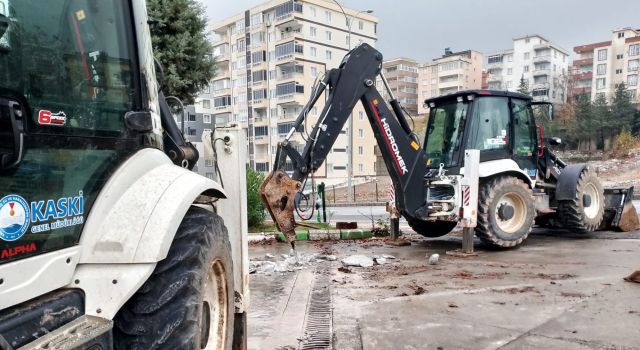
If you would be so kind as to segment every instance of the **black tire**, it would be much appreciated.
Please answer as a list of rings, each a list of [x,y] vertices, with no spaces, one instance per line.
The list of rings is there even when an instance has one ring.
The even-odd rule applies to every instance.
[[[588,233],[597,230],[601,225],[604,215],[604,190],[602,185],[595,174],[589,168],[585,168],[581,173],[578,179],[577,190],[574,199],[568,200],[558,201],[558,210],[562,223],[563,228],[580,233]],[[590,194],[590,206],[585,206],[585,194]]]
[[[209,341],[224,338],[218,348],[230,350],[233,338],[234,314],[233,283],[231,249],[226,228],[222,220],[217,214],[205,209],[192,206],[186,214],[179,228],[166,258],[158,263],[152,275],[119,312],[114,319],[114,349],[124,350],[171,349],[201,349],[201,335],[213,332],[219,335],[210,334]],[[210,289],[218,291],[218,305],[225,304],[216,311],[202,306],[209,305],[215,307],[216,303],[204,303],[208,295],[204,287],[208,276],[213,276],[219,287]],[[204,324],[221,324],[217,332],[203,326]],[[220,317],[223,323],[209,322],[215,316]]]
[[[515,177],[504,176],[491,179],[482,184],[479,195],[476,234],[484,243],[495,247],[506,248],[518,246],[526,239],[531,231],[536,213],[532,191],[526,183]],[[513,208],[512,218],[508,220],[508,214],[501,214],[501,208],[505,206]]]
[[[410,227],[417,233],[423,236],[431,238],[439,237],[443,236],[447,234],[457,226],[457,222],[440,221],[424,221],[416,219],[417,220],[407,220]]]

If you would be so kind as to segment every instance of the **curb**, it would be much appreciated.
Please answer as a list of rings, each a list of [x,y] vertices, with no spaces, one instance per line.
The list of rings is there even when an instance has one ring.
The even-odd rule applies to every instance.
[[[341,240],[348,240],[372,238],[373,234],[369,231],[365,231],[360,229],[344,230],[321,230],[312,229],[305,231],[296,231],[296,241],[325,241],[330,240],[334,241]],[[286,241],[286,238],[284,234],[280,232],[262,232],[262,233],[251,235],[249,236],[256,236],[262,238],[269,236],[274,236],[281,241]]]

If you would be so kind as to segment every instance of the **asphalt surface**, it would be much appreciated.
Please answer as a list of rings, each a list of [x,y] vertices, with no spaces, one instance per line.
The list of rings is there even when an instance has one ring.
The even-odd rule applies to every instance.
[[[640,269],[640,231],[628,233],[602,232],[586,235],[536,229],[519,249],[497,250],[484,246],[476,239],[476,256],[460,257],[446,254],[461,247],[461,237],[455,234],[428,240],[408,232],[412,245],[402,247],[391,246],[378,239],[360,241],[320,242],[299,242],[298,248],[303,257],[312,254],[335,254],[337,261],[318,260],[302,268],[289,272],[257,273],[250,275],[251,299],[248,328],[250,349],[319,349],[324,347],[308,347],[309,339],[316,330],[325,329],[309,313],[320,303],[315,296],[319,277],[325,278],[331,297],[329,301],[331,313],[324,326],[331,330],[332,349],[623,349],[640,349],[640,284],[622,281],[624,277]],[[353,254],[374,255],[390,254],[397,257],[382,266],[342,268],[340,260]],[[273,254],[272,260],[283,261],[281,254],[290,252],[287,244],[273,244],[250,246],[250,255],[253,261],[265,260],[265,254]],[[434,253],[441,254],[438,265],[429,265],[426,258]]]

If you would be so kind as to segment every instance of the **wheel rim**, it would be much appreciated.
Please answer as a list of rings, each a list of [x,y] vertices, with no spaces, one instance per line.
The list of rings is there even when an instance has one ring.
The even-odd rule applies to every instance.
[[[510,235],[516,233],[523,225],[526,220],[527,215],[526,214],[527,208],[524,199],[518,194],[514,192],[510,192],[504,194],[498,201],[494,213],[496,224],[501,230]],[[511,218],[507,219],[502,218],[498,213],[498,208],[504,205],[513,207],[514,212]]]
[[[223,349],[226,342],[226,332],[228,320],[227,307],[228,293],[228,289],[225,276],[226,276],[224,267],[220,261],[215,261],[207,273],[204,286],[201,321],[201,330],[200,349],[213,350]]]
[[[585,188],[584,195],[588,195],[591,199],[589,206],[584,206],[584,200],[583,203],[583,210],[587,218],[591,219],[595,219],[598,215],[601,204],[601,198],[598,191],[596,187],[593,183],[588,183]]]

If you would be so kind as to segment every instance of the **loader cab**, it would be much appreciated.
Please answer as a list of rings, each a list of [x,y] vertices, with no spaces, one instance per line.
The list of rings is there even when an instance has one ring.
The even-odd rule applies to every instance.
[[[98,194],[116,168],[141,148],[160,145],[151,131],[132,130],[127,115],[140,122],[152,107],[155,87],[148,84],[154,70],[142,70],[139,55],[141,43],[137,42],[132,2],[120,0],[0,0],[0,105],[0,264],[78,244],[84,223]]]
[[[438,169],[442,163],[449,174],[458,174],[463,162],[465,149],[480,149],[480,162],[505,159],[513,159],[523,171],[532,178],[536,176],[538,146],[537,131],[531,103],[531,97],[519,93],[483,90],[472,90],[438,97],[424,101],[430,110],[424,142],[424,150],[427,155],[427,165],[429,169]]]

